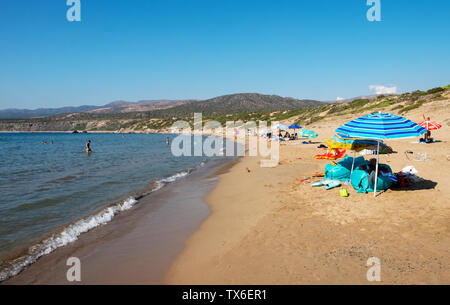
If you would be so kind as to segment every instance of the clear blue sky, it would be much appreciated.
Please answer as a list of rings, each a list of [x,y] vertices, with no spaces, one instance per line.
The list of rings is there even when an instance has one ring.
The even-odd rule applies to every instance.
[[[66,18],[66,0],[0,0],[0,109],[17,108],[58,107],[72,105],[100,105],[117,100],[208,98],[225,94],[251,92],[334,101],[338,97],[346,98],[371,93],[369,85],[395,86],[399,92],[429,88],[450,83],[450,0],[382,0],[382,22],[368,22],[366,0],[238,0],[81,0],[82,10],[81,22],[68,22]]]

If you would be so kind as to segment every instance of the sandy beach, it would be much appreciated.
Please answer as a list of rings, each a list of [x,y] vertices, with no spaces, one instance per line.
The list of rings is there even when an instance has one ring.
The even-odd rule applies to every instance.
[[[433,137],[441,142],[430,144],[418,144],[416,138],[387,142],[397,153],[380,156],[380,162],[388,164],[396,172],[409,165],[415,166],[422,181],[406,189],[390,189],[374,198],[372,194],[359,194],[350,186],[345,186],[351,196],[344,198],[339,196],[339,188],[328,191],[301,183],[301,179],[323,171],[329,161],[313,159],[314,155],[322,152],[315,143],[306,145],[291,143],[281,146],[279,166],[274,168],[261,168],[257,157],[245,157],[227,172],[221,175],[219,183],[207,198],[212,213],[188,240],[182,253],[172,265],[165,279],[166,284],[368,284],[366,274],[369,268],[365,265],[370,257],[378,257],[381,261],[381,284],[450,284],[450,158],[450,138],[449,127],[446,123],[442,129],[433,133]],[[409,112],[404,116],[418,123],[424,114],[439,122],[447,122],[450,117],[447,100],[424,105],[421,109]],[[348,115],[326,119],[308,127],[320,133],[315,142],[321,142],[333,135],[336,128],[356,117]],[[428,154],[428,161],[416,161],[413,156],[405,156],[407,150]]]

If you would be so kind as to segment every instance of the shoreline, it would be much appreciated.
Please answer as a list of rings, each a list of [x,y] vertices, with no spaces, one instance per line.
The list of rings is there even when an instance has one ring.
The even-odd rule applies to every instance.
[[[174,259],[174,255],[181,251],[183,242],[209,212],[208,207],[201,199],[206,195],[215,182],[216,172],[220,172],[236,161],[229,159],[208,160],[205,165],[194,170],[190,170],[189,174],[152,191],[144,190],[135,197],[138,201],[129,209],[123,210],[108,222],[101,224],[78,236],[77,240],[55,249],[50,253],[42,256],[16,275],[0,283],[4,285],[27,284],[69,284],[65,278],[66,270],[65,260],[69,257],[79,257],[86,269],[83,273],[87,274],[81,284],[101,284],[107,282],[113,284],[126,284],[136,280],[131,278],[132,270],[122,270],[122,275],[108,270],[107,265],[116,264],[131,264],[134,271],[143,270],[142,266],[136,270],[135,263],[129,258],[134,255],[141,256],[148,252],[148,258],[153,257],[153,260],[146,260],[146,266],[153,265],[153,274],[144,273],[140,274],[140,280],[136,284],[144,282],[158,285],[163,277],[164,270],[171,262],[168,258]],[[111,253],[117,254],[121,256],[125,254],[123,248],[130,247],[130,242],[126,239],[134,239],[132,248],[144,247],[139,251],[129,252],[128,258],[123,260],[116,260]],[[179,211],[183,211],[180,219],[174,220],[175,207],[185,202],[185,206],[178,206]],[[182,199],[176,189],[184,189],[186,198]],[[151,232],[150,236],[146,236],[141,232],[145,229]],[[137,240],[146,239],[145,246]],[[184,229],[172,229],[171,224]],[[108,276],[98,274],[113,272]],[[104,247],[109,248],[109,253],[104,251]],[[159,253],[156,258],[152,252]],[[137,230],[141,233],[132,233]],[[96,253],[95,258],[91,253]]]

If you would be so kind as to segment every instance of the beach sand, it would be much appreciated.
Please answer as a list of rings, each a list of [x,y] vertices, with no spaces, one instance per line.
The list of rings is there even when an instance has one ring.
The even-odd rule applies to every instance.
[[[187,241],[183,251],[172,265],[164,280],[168,284],[369,284],[366,275],[369,268],[366,264],[369,258],[376,257],[381,261],[381,284],[450,284],[450,135],[448,123],[442,129],[431,134],[441,142],[430,144],[417,144],[417,138],[386,142],[398,153],[380,156],[380,162],[389,164],[396,173],[409,164],[414,166],[424,180],[407,189],[388,190],[374,198],[372,194],[359,194],[350,186],[345,186],[351,196],[345,199],[339,196],[339,188],[328,191],[300,183],[301,179],[323,171],[328,160],[314,160],[313,155],[323,152],[315,144],[281,145],[279,166],[274,168],[261,168],[257,157],[245,157],[230,170],[220,176],[220,182],[207,198],[212,213]],[[422,121],[423,112],[437,122],[449,122],[450,114],[448,100],[425,105],[404,115],[415,122]],[[316,130],[320,135],[314,142],[321,142],[330,137],[338,126],[355,118],[354,115],[329,118],[307,127]],[[428,154],[429,161],[415,161],[413,155],[405,156],[407,150]]]

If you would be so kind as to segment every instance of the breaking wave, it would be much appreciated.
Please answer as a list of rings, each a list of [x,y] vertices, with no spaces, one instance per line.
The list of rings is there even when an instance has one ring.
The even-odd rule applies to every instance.
[[[108,223],[112,221],[117,214],[130,209],[138,203],[138,199],[140,198],[130,197],[121,203],[107,207],[98,213],[77,221],[69,225],[59,232],[35,245],[30,247],[27,254],[13,260],[6,262],[0,262],[0,282],[4,281],[18,274],[28,266],[36,262],[41,257],[51,253],[58,248],[65,246],[77,240],[81,234],[85,233],[95,228]],[[156,181],[155,187],[147,194],[151,193],[160,189],[166,185],[186,176],[190,174],[191,170],[180,172],[166,178]]]

